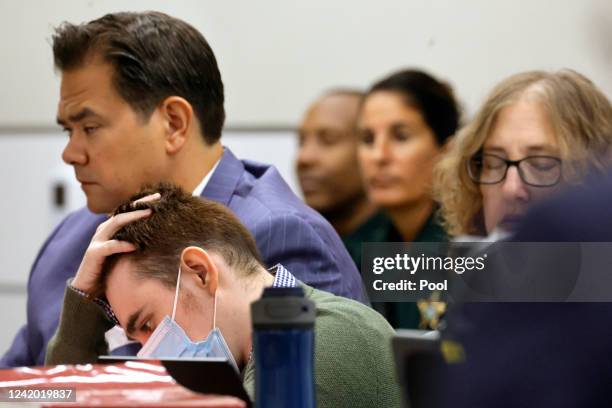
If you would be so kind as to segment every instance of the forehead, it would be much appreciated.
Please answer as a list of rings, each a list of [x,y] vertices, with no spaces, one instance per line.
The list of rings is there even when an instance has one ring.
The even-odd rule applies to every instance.
[[[127,287],[137,287],[142,279],[136,275],[136,264],[128,257],[124,256],[119,258],[112,268],[108,271],[108,275],[106,277],[106,287],[107,297],[116,293],[121,292]]]
[[[79,67],[64,71],[62,73],[60,89],[60,99],[58,105],[58,116],[65,116],[80,109],[93,106],[100,108],[114,104],[121,104],[123,100],[113,87],[112,83],[113,67],[109,64],[98,60],[94,60]]]
[[[150,278],[143,278],[137,274],[137,264],[132,261],[129,257],[125,257],[120,258],[114,266],[109,272],[106,282],[106,296],[114,312],[123,324],[126,320],[128,314],[144,306],[155,306],[154,303],[166,298],[165,294],[173,294],[173,292],[162,284],[158,279]]]
[[[364,103],[361,117],[363,122],[377,122],[381,124],[389,124],[389,122],[423,122],[423,118],[420,110],[406,103],[405,98],[400,93],[391,91],[376,91],[367,97]]]
[[[360,98],[356,95],[340,94],[326,95],[314,103],[306,113],[303,126],[334,126],[341,125],[348,126],[354,123],[357,118]]]
[[[542,103],[534,100],[522,99],[514,103],[503,108],[498,112],[484,145],[487,148],[502,148],[508,150],[514,150],[521,151],[539,148],[556,148],[558,144],[554,129],[549,118],[547,111]]]

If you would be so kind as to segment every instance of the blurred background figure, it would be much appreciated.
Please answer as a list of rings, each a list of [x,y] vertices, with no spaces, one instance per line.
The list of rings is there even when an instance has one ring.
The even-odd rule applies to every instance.
[[[374,84],[367,93],[362,103],[358,122],[359,142],[358,155],[367,193],[371,201],[385,210],[393,222],[384,241],[405,241],[426,242],[447,241],[447,236],[436,217],[437,204],[433,200],[431,189],[433,168],[439,159],[446,143],[458,128],[460,115],[458,106],[451,88],[423,71],[408,69],[393,74]],[[416,328],[419,324],[419,315],[416,305],[412,303],[386,303],[375,305],[395,328]]]
[[[436,184],[448,228],[454,234],[489,234],[496,229],[511,230],[513,242],[606,242],[612,239],[611,175],[605,176],[610,160],[612,141],[612,107],[609,101],[591,81],[575,71],[564,70],[557,72],[528,72],[510,76],[494,89],[472,122],[460,132],[451,150],[436,170]],[[509,407],[574,406],[598,406],[608,399],[612,365],[607,357],[612,332],[606,322],[612,315],[610,303],[500,303],[459,304],[449,311],[448,326],[442,336],[461,345],[466,360],[458,364],[450,364],[445,375],[436,385],[443,400],[442,406],[464,407],[483,406]],[[465,392],[474,383],[487,392]],[[566,186],[568,191],[552,194]],[[543,273],[564,273],[543,269]]]
[[[296,169],[305,202],[324,216],[332,225],[341,237],[351,256],[359,269],[361,262],[361,242],[385,241],[391,226],[390,220],[369,201],[364,188],[357,159],[358,138],[356,132],[356,123],[363,92],[356,90],[333,90],[324,94],[311,105],[305,115],[298,131],[299,143],[296,160]]]
[[[475,117],[458,135],[449,152],[439,164],[435,173],[436,196],[440,202],[445,225],[451,235],[487,235],[499,230],[511,233],[530,204],[561,189],[564,185],[578,183],[591,166],[596,170],[604,169],[609,161],[608,148],[612,141],[612,108],[608,99],[590,80],[575,71],[563,70],[553,73],[534,71],[513,75],[500,83],[491,93]]]

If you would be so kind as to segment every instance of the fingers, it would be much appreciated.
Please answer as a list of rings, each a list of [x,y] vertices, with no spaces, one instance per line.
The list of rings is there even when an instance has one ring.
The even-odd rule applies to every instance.
[[[115,215],[100,225],[96,234],[96,238],[99,240],[107,240],[112,236],[120,229],[124,226],[134,221],[148,217],[152,214],[152,209],[143,209]]]
[[[137,220],[150,216],[152,213],[152,209],[144,209],[142,210],[137,210],[118,214],[113,216],[98,227],[95,238],[99,240],[106,240],[113,236],[119,229],[128,224]],[[161,193],[154,193],[141,198],[133,202],[132,205],[159,200],[161,197]]]
[[[132,201],[132,205],[136,205],[134,204],[149,202],[158,200],[161,198],[161,194],[159,193],[154,193],[141,198],[133,202]]]
[[[136,245],[125,241],[116,240],[110,238],[120,229],[126,225],[133,222],[150,216],[154,212],[150,209],[143,209],[117,214],[99,225],[85,254],[75,278],[72,283],[73,286],[88,293],[92,293],[98,285],[103,265],[106,258],[115,254],[132,252],[137,249]],[[155,201],[162,197],[158,192],[144,197],[131,203],[133,204]]]
[[[119,229],[125,225],[140,219],[146,218],[152,214],[152,209],[144,209],[142,210],[137,210],[129,212],[118,214],[114,216],[110,219],[115,226]]]
[[[102,271],[102,267],[106,258],[114,254],[131,252],[137,249],[135,245],[125,241],[114,240],[110,240],[102,243],[92,243],[86,252],[74,279],[71,284],[75,288],[79,289],[89,294],[94,294],[100,283],[100,276]]]
[[[109,240],[104,243],[101,249],[101,255],[105,258],[114,254],[132,252],[136,250],[136,246],[133,244],[125,241],[115,240]]]

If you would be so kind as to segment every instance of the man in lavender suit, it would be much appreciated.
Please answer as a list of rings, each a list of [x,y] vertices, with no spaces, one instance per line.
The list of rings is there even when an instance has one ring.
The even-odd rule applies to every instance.
[[[70,137],[61,158],[72,167],[87,197],[87,207],[69,215],[53,232],[41,249],[31,271],[28,284],[27,324],[18,332],[11,347],[0,361],[2,367],[43,364],[47,342],[56,330],[64,291],[68,280],[75,275],[85,250],[97,227],[118,204],[124,201],[144,185],[167,181],[180,185],[185,190],[228,206],[254,235],[259,250],[269,267],[281,263],[308,285],[367,303],[359,274],[336,233],[320,215],[305,205],[295,196],[274,167],[237,159],[220,141],[222,126],[225,119],[223,85],[213,52],[201,34],[185,22],[160,13],[114,13],[82,25],[62,24],[53,35],[53,49],[56,68],[62,73],[57,120]]]

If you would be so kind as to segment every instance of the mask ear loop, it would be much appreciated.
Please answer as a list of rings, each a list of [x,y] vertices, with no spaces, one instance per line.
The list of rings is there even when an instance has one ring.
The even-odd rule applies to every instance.
[[[218,285],[218,281],[217,283],[217,288],[215,291],[213,303],[213,331],[216,327],[217,329],[216,320],[217,302],[217,297]],[[203,251],[208,255],[208,254],[204,249]]]
[[[172,320],[174,321],[175,319],[178,296],[180,286],[181,268],[181,264],[179,264],[176,287],[172,313]]]
[[[215,292],[214,298],[213,313],[213,329],[217,328],[216,324],[216,320],[217,302],[217,289]]]

